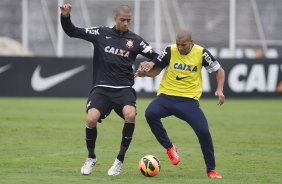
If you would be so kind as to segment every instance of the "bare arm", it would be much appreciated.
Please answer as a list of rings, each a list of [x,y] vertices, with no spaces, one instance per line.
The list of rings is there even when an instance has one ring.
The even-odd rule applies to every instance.
[[[218,98],[218,105],[223,105],[225,100],[225,97],[223,93],[223,90],[225,78],[225,73],[222,67],[220,67],[216,72],[217,88],[215,92],[215,96],[219,97]]]

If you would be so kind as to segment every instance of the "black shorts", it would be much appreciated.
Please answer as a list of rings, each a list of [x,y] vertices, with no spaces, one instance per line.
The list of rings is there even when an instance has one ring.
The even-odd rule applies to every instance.
[[[90,93],[87,102],[86,108],[87,112],[90,108],[95,108],[99,110],[101,114],[100,120],[105,118],[110,114],[111,110],[115,109],[114,110],[118,115],[124,119],[123,115],[122,110],[125,105],[130,105],[136,107],[136,93],[134,89],[130,87],[126,88],[115,88],[99,87],[95,87]]]

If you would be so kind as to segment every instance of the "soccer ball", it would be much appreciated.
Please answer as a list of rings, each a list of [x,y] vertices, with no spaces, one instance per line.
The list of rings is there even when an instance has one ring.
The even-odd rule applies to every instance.
[[[149,177],[153,177],[155,176],[159,173],[160,169],[160,164],[159,159],[152,155],[147,155],[143,157],[142,157],[139,162],[138,167],[140,171],[144,176]]]

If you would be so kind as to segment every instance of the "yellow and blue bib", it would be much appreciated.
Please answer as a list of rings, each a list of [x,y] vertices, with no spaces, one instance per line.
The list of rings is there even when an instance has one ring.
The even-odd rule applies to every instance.
[[[162,94],[191,98],[198,100],[202,93],[202,71],[203,49],[201,46],[194,44],[190,52],[186,55],[181,55],[177,49],[176,43],[170,46],[171,55],[169,65],[166,69],[162,79],[158,88],[157,95]]]

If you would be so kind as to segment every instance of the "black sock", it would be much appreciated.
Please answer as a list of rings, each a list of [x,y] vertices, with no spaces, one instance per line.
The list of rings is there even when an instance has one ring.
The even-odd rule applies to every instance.
[[[88,151],[88,157],[91,158],[96,158],[95,152],[94,149],[95,151],[95,146],[97,135],[97,127],[95,127],[91,129],[87,127],[86,128],[86,144]]]
[[[124,160],[125,154],[131,142],[135,126],[135,123],[129,123],[125,122],[122,133],[122,139],[120,149],[120,151],[117,157],[117,159],[121,161],[122,163]]]

